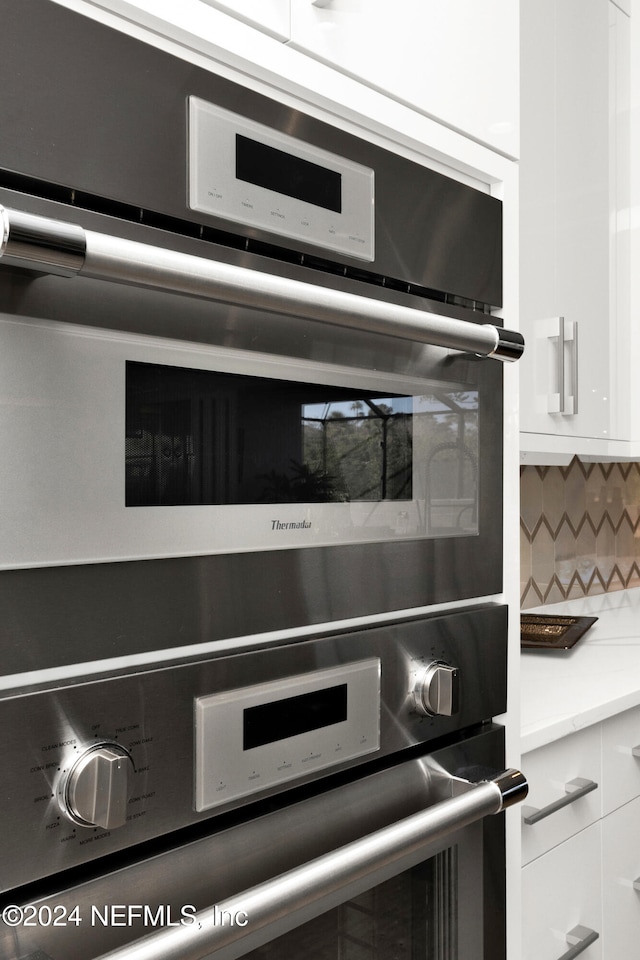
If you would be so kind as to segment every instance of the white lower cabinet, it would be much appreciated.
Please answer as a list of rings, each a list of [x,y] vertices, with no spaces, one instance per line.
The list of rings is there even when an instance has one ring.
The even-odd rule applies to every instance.
[[[522,960],[572,960],[580,955],[585,960],[621,960],[640,955],[640,707],[636,707],[523,755],[522,764],[531,788],[522,810],[523,914],[523,937]]]
[[[603,773],[603,814],[607,815],[640,795],[640,708],[633,708],[613,717],[602,725]]]
[[[596,725],[527,754],[523,764],[530,786],[529,793],[522,808],[523,821],[522,834],[522,859],[525,864],[542,855],[602,817],[602,769],[600,728]]]
[[[603,899],[605,958],[609,960],[634,956],[636,951],[640,953],[640,885],[640,798],[637,798],[603,819],[603,850],[602,855]]]
[[[522,882],[524,913],[522,960],[558,960],[579,943],[594,940],[579,954],[586,960],[600,960],[604,957],[602,931],[602,907],[600,891],[601,859],[601,825],[598,821],[524,867]]]

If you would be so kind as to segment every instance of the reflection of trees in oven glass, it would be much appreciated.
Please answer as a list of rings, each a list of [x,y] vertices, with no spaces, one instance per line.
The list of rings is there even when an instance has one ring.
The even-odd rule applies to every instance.
[[[478,394],[442,385],[415,396],[383,394],[333,386],[150,364],[127,363],[125,470],[127,506],[214,504],[351,502],[406,502],[398,521],[402,529],[432,536],[477,533]]]
[[[365,396],[346,402],[325,404],[321,410],[311,406],[303,408],[304,460],[311,470],[330,477],[333,485],[332,500],[366,501],[409,500],[412,495],[412,414],[406,410],[406,398],[378,398]]]

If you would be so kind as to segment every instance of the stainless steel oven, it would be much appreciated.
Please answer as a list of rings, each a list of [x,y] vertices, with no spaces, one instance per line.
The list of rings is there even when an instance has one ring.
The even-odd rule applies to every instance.
[[[502,363],[522,353],[522,339],[492,315],[501,306],[502,212],[498,199],[45,0],[6,0],[0,42],[0,434],[2,658],[0,684],[3,771],[0,953],[3,958],[92,958],[126,946],[127,958],[307,954],[313,941],[320,957],[498,958],[503,956],[504,842],[500,809],[526,791],[521,774],[506,774],[502,732],[493,722],[506,705],[506,609],[494,600],[502,591]]]
[[[506,607],[484,605],[438,616],[421,616],[226,656],[156,666],[152,669],[17,690],[0,700],[0,724],[16,734],[4,743],[2,761],[9,795],[3,798],[2,833],[0,956],[12,960],[93,960],[107,954],[115,960],[193,960],[206,957],[419,957],[423,960],[494,960],[505,957],[505,848],[502,809],[526,795],[526,781],[517,770],[504,770],[504,731],[489,720],[506,709]]]

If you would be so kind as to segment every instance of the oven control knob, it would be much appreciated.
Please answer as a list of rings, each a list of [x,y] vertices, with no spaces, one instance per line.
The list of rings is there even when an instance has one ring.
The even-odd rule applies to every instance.
[[[434,661],[417,677],[413,692],[414,705],[417,711],[426,716],[451,716],[457,713],[459,708],[459,670],[442,661]]]
[[[86,826],[96,826],[111,829],[121,826],[126,822],[127,806],[130,796],[134,767],[130,754],[117,743],[100,743],[89,749],[80,756],[70,770],[63,785],[62,798],[65,812],[73,822]]]

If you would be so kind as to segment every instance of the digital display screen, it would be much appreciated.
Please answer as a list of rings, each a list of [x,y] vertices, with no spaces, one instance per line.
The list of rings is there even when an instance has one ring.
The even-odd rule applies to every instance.
[[[347,683],[248,708],[243,711],[243,749],[248,750],[342,722],[347,719]]]
[[[238,134],[236,138],[236,175],[237,179],[263,187],[293,198],[307,202],[337,213],[342,213],[342,177],[340,173]]]

